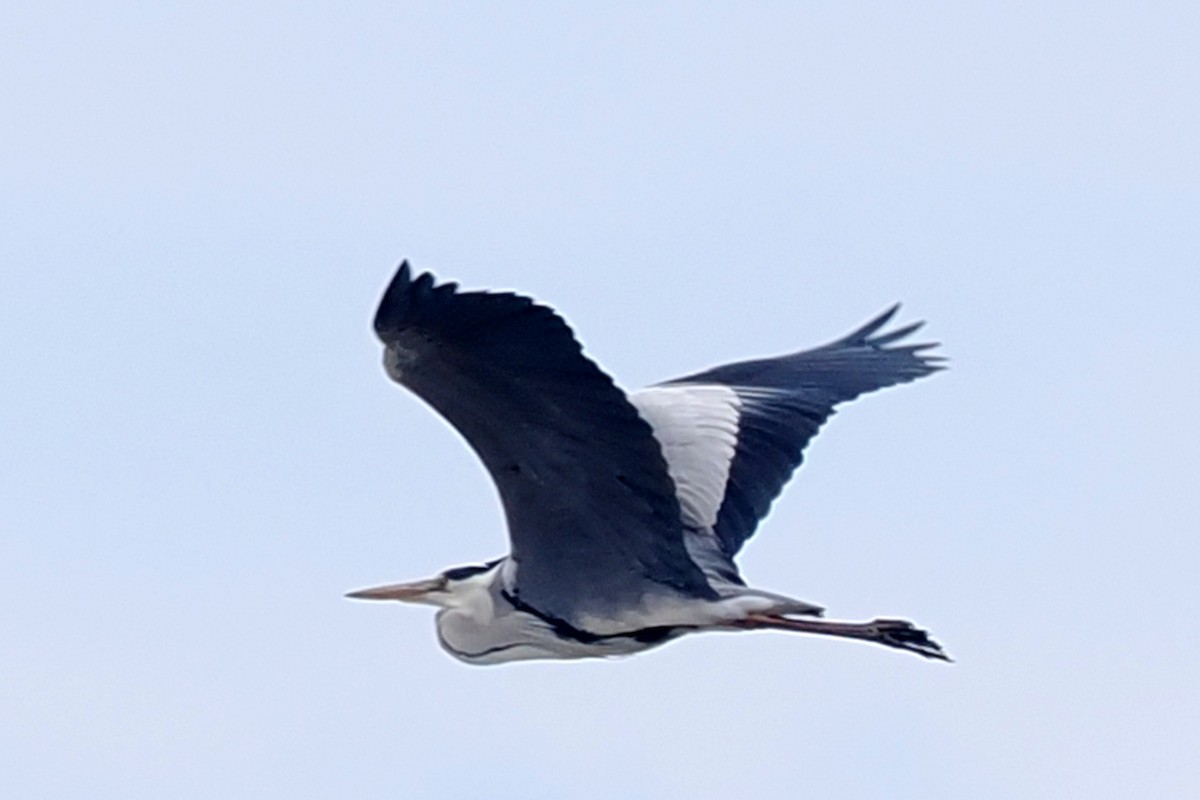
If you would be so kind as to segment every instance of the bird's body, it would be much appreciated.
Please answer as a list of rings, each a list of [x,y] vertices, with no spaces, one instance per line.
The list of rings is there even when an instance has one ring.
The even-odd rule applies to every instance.
[[[899,620],[848,623],[820,620],[820,606],[746,586],[733,560],[801,461],[803,449],[837,404],[882,387],[922,377],[938,369],[937,358],[923,354],[933,344],[890,346],[920,327],[915,324],[879,335],[895,307],[843,339],[810,351],[723,366],[626,394],[585,355],[565,322],[550,309],[511,293],[462,292],[452,283],[437,285],[427,272],[414,279],[405,262],[384,294],[375,321],[388,374],[432,405],[465,437],[493,476],[506,511],[512,554],[483,565],[449,569],[433,579],[354,592],[352,598],[405,600],[438,606],[437,627],[441,646],[461,660],[482,665],[517,660],[625,655],[654,647],[692,631],[780,629],[865,639],[935,658],[945,658],[939,646],[913,624]]]

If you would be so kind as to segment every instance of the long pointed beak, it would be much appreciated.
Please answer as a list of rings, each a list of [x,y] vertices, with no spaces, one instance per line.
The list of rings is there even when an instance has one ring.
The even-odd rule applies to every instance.
[[[427,595],[444,588],[445,582],[441,577],[417,581],[381,586],[351,592],[346,594],[347,598],[371,600],[393,600],[407,602],[421,602],[425,600]]]

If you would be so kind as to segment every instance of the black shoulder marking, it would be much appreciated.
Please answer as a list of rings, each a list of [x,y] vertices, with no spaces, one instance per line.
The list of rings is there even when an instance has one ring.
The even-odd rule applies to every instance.
[[[587,645],[618,639],[630,639],[649,646],[661,645],[691,629],[684,626],[657,626],[613,634],[598,634],[578,628],[563,620],[547,614],[524,602],[516,595],[507,591],[501,591],[502,597],[518,611],[531,615],[546,623],[558,638],[577,642]]]

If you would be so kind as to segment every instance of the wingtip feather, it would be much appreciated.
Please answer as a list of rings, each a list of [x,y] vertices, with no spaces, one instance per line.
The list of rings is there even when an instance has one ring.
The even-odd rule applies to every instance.
[[[867,343],[875,347],[882,347],[905,338],[919,330],[925,325],[925,321],[918,321],[902,326],[894,330],[866,340]]]
[[[872,319],[843,339],[844,342],[858,342],[867,340],[870,336],[882,328],[897,314],[901,307],[901,302],[896,302]]]
[[[386,339],[387,334],[394,333],[398,324],[415,300],[423,298],[434,290],[435,277],[430,273],[424,272],[413,278],[410,262],[405,258],[401,263],[381,297],[374,320],[374,329],[379,338]]]

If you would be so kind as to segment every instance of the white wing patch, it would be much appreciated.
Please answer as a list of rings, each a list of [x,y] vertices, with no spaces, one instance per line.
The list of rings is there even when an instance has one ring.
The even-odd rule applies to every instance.
[[[651,387],[631,393],[629,399],[639,413],[650,425],[666,460],[670,477],[674,481],[685,524],[708,528],[714,526],[724,497],[737,442],[739,413],[742,401],[731,387],[714,384],[684,384]]]

